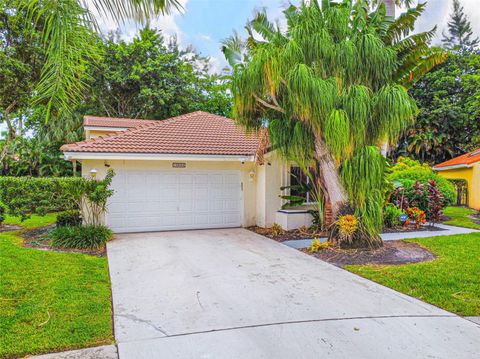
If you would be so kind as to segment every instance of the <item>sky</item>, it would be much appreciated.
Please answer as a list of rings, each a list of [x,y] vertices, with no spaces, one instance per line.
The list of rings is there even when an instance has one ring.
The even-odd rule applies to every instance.
[[[180,12],[176,11],[169,15],[159,17],[151,21],[150,26],[161,29],[166,36],[176,36],[181,46],[186,47],[191,44],[202,55],[211,57],[212,71],[220,71],[226,64],[223,55],[220,50],[221,41],[236,31],[243,35],[245,23],[251,18],[256,11],[265,8],[271,20],[282,20],[282,10],[290,3],[286,0],[180,0],[184,9]],[[452,4],[452,0],[429,0],[424,14],[417,22],[417,31],[428,31],[438,24],[437,37],[434,42],[440,43],[442,32],[446,27]],[[460,0],[465,9],[465,13],[469,16],[475,33],[480,35],[480,0]],[[123,37],[127,40],[133,38],[140,27],[132,22],[129,22],[120,28]],[[99,19],[101,29],[105,32],[117,29],[115,22],[107,19]],[[293,3],[298,3],[298,0],[292,0]],[[401,12],[400,8],[397,13]]]

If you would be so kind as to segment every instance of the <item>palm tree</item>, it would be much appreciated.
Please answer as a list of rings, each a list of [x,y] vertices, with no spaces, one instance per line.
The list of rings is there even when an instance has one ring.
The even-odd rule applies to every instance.
[[[27,11],[27,16],[26,20],[32,28],[38,29],[38,24],[42,23],[41,29],[46,55],[46,59],[42,71],[41,79],[36,90],[36,102],[47,102],[47,121],[51,110],[64,111],[68,113],[86,88],[85,76],[88,65],[100,59],[101,55],[94,32],[98,30],[96,19],[85,5],[85,0],[14,0],[15,7],[20,11]],[[111,17],[119,23],[128,19],[133,19],[143,22],[156,15],[167,12],[174,8],[181,8],[179,0],[91,0],[90,3],[101,17]]]
[[[322,189],[331,204],[333,215],[336,219],[347,204],[355,209],[355,213],[361,220],[367,243],[372,246],[381,243],[378,234],[382,224],[382,214],[385,159],[381,156],[377,146],[384,142],[393,143],[414,119],[417,108],[405,89],[432,67],[445,59],[444,53],[428,48],[428,43],[434,34],[434,30],[409,36],[416,19],[424,11],[424,5],[419,5],[396,19],[387,16],[384,3],[371,9],[371,4],[368,0],[321,1],[313,0],[308,4],[304,3],[298,7],[292,5],[284,11],[288,27],[285,32],[269,21],[264,12],[259,12],[246,28],[250,36],[243,44],[235,36],[225,41],[223,51],[233,68],[232,89],[234,100],[234,117],[239,124],[250,130],[257,130],[268,127],[272,144],[283,157],[294,160],[307,169],[313,160],[318,164]]]

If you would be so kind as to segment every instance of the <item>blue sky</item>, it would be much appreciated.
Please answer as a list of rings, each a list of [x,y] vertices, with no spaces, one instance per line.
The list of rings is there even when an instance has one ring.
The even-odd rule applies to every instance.
[[[234,29],[243,34],[243,26],[256,10],[266,8],[271,20],[282,19],[282,11],[288,4],[288,0],[180,0],[184,7],[183,13],[176,13],[153,20],[151,26],[162,29],[167,36],[176,36],[182,46],[193,45],[202,55],[211,57],[214,70],[220,70],[225,64],[220,48],[220,42],[232,34]],[[428,0],[427,9],[423,17],[418,21],[417,30],[424,31],[438,25],[437,38],[437,43],[445,26],[450,12],[452,0]],[[480,34],[480,0],[460,0],[469,16],[476,34]],[[138,30],[138,25],[129,23],[121,29],[126,39],[132,38]],[[105,31],[115,29],[116,25],[111,21],[101,19],[100,24]],[[300,0],[292,0],[294,4]]]

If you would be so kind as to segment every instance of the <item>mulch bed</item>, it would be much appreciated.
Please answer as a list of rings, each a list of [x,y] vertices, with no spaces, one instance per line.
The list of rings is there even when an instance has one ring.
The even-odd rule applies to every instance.
[[[327,236],[327,233],[308,231],[307,232],[298,230],[284,231],[284,233],[273,237],[271,229],[254,226],[245,228],[256,233],[264,236],[279,242],[283,242],[289,240],[302,240],[317,237],[323,237]]]
[[[59,248],[55,248],[50,246],[50,242],[47,235],[49,231],[55,227],[55,225],[51,225],[49,226],[31,229],[26,229],[20,232],[18,235],[24,239],[24,247],[37,249],[42,250],[58,252],[70,252],[81,253],[101,257],[106,256],[106,247],[98,250],[85,250],[77,249]]]
[[[0,225],[0,233],[14,231],[22,229],[22,227],[17,225],[8,225],[4,224],[6,225]]]
[[[331,248],[322,250],[317,253],[310,254],[306,249],[302,251],[334,265],[340,267],[348,265],[363,265],[367,264],[388,265],[394,265],[418,263],[433,260],[437,257],[426,249],[415,243],[407,242],[400,240],[394,241],[384,241],[384,246],[376,250],[358,249],[347,250],[336,248]]]
[[[307,231],[298,230],[284,231],[284,233],[273,236],[271,228],[264,228],[256,226],[252,226],[247,228],[247,229],[264,236],[279,242],[283,242],[289,240],[302,240],[321,237],[328,237],[328,233],[321,232]],[[382,233],[402,233],[415,232],[430,231],[435,232],[440,231],[444,231],[445,229],[437,227],[427,226],[421,226],[419,229],[415,229],[412,225],[407,227],[401,227],[384,229]]]

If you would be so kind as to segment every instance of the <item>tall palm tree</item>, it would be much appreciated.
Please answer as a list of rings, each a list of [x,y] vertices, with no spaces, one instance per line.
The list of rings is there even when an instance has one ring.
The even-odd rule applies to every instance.
[[[378,235],[382,222],[383,186],[385,160],[379,155],[378,146],[385,141],[392,143],[413,120],[417,110],[415,104],[406,91],[407,86],[444,58],[444,54],[430,49],[427,44],[433,36],[433,31],[408,36],[416,19],[423,11],[425,5],[420,5],[395,19],[387,16],[385,5],[381,4],[371,11],[371,4],[368,0],[321,1],[314,0],[296,7],[292,5],[284,11],[288,27],[285,32],[269,21],[264,12],[258,13],[246,27],[250,35],[244,44],[235,37],[225,41],[223,52],[233,68],[234,117],[239,124],[253,131],[268,126],[272,145],[286,158],[294,160],[305,168],[313,159],[319,166],[322,187],[331,204],[334,218],[338,217],[343,207],[348,204],[353,207],[369,237],[366,242],[378,244]]]
[[[42,72],[41,79],[36,90],[36,102],[47,102],[47,119],[52,109],[59,111],[68,111],[75,104],[82,92],[86,89],[85,74],[88,65],[93,61],[98,61],[101,56],[94,32],[98,30],[97,22],[91,11],[85,6],[86,2],[82,0],[13,0],[18,10],[26,10],[28,15],[26,20],[32,27],[37,27],[40,22],[42,23],[41,29],[46,55],[46,60]],[[134,19],[141,22],[159,14],[168,12],[173,8],[181,8],[179,0],[91,0],[90,3],[101,17],[111,17],[116,21],[120,23],[128,19]]]

